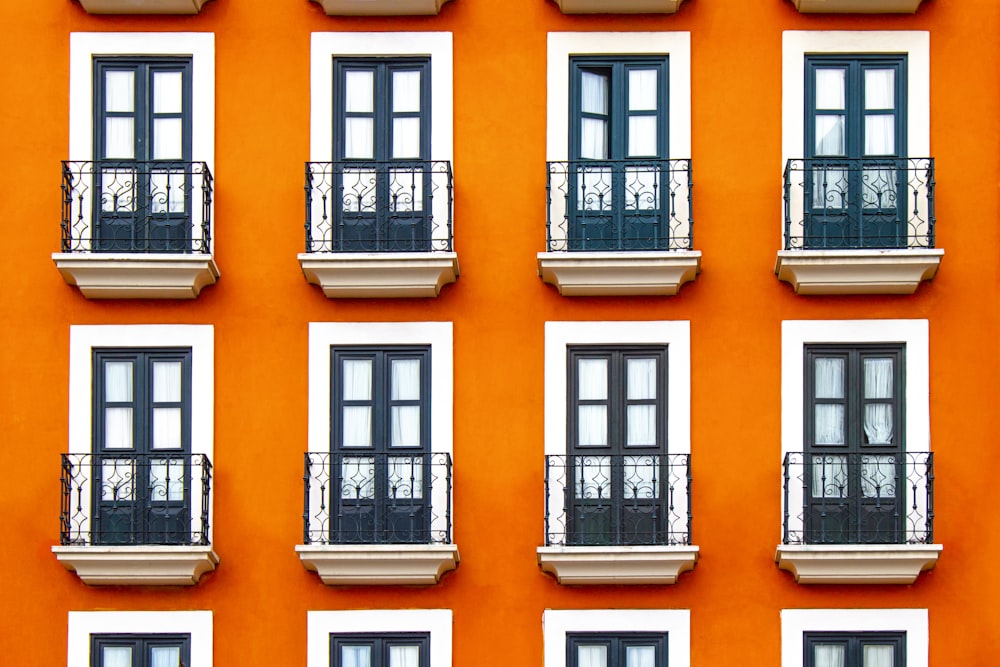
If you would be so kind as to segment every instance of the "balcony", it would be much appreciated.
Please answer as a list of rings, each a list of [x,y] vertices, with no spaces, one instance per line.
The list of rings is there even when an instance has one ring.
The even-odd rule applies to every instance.
[[[67,284],[77,286],[85,297],[93,299],[147,298],[191,299],[197,297],[203,287],[214,284],[220,275],[211,253],[212,176],[205,162],[86,161],[62,163],[62,251],[51,256]]]
[[[435,15],[439,13],[442,7],[449,0],[313,0],[322,6],[326,14],[332,16],[364,16],[417,15]]]
[[[701,252],[692,250],[691,173],[689,159],[677,160],[641,160],[549,162],[547,178],[547,252],[538,254],[538,272],[544,282],[552,284],[565,296],[675,295],[684,283],[694,280],[700,270]]]
[[[784,511],[783,540],[774,556],[779,568],[790,571],[799,584],[912,584],[921,572],[934,568],[942,547],[933,543],[933,453],[909,452],[902,454],[807,454],[792,451],[784,458]]]
[[[537,549],[538,561],[542,570],[555,576],[561,585],[611,584],[674,584],[681,573],[693,569],[698,557],[698,547],[691,544],[691,481],[689,455],[595,455],[551,455],[546,457],[545,498],[545,546]]]
[[[306,163],[305,174],[306,209],[305,214],[306,252],[299,255],[299,263],[308,282],[320,286],[328,298],[437,297],[444,285],[455,281],[459,274],[457,254],[453,250],[452,224],[453,192],[451,163],[446,161],[344,161]]]
[[[443,574],[458,567],[459,553],[451,535],[452,467],[450,455],[446,453],[378,454],[348,453],[305,453],[303,532],[305,544],[295,547],[305,568],[318,573],[323,583],[330,585],[429,585],[437,583]]]
[[[83,582],[90,585],[194,585],[204,573],[215,569],[219,559],[211,547],[209,526],[212,466],[207,457],[201,454],[132,454],[124,452],[113,454],[63,454],[62,459],[60,529],[60,545],[52,548],[57,558],[67,569],[75,571]]]
[[[683,0],[555,0],[561,11],[566,14],[591,14],[595,13],[634,14],[638,13],[659,14],[669,14],[676,13]]]
[[[791,283],[797,294],[913,294],[921,282],[935,277],[944,252],[935,248],[934,163],[933,158],[813,158],[788,160],[784,175],[784,250],[778,253],[775,269],[778,279]]]
[[[85,11],[92,14],[198,14],[207,0],[79,0]]]
[[[915,13],[923,0],[792,0],[800,13]]]

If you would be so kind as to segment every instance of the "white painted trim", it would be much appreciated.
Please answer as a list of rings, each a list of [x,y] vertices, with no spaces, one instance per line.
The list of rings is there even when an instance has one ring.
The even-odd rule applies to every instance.
[[[653,609],[631,610],[558,610],[546,609],[543,613],[544,655],[544,667],[566,667],[566,634],[574,632],[592,632],[606,634],[630,632],[655,632],[668,634],[668,664],[672,667],[690,667],[690,610],[663,610]]]
[[[552,32],[548,33],[547,126],[547,141],[546,160],[551,161],[569,160],[569,59],[571,55],[669,55],[669,66],[668,124],[670,157],[686,158],[691,156],[691,61],[690,32]]]
[[[333,69],[333,57],[362,56],[429,56],[431,71],[431,159],[453,161],[453,73],[452,32],[356,32],[352,33],[314,32],[311,41],[311,74],[310,161],[327,162],[333,160],[333,141],[332,136],[334,112]]]
[[[190,634],[191,667],[213,667],[213,611],[70,611],[68,615],[68,650],[67,667],[91,667],[91,636],[97,634],[118,634],[123,633],[152,635],[168,633]]]
[[[927,609],[782,609],[781,614],[781,630],[782,656],[781,667],[803,667],[803,633],[811,632],[906,632],[906,662],[901,667],[929,667],[928,650],[929,642]]]
[[[448,609],[410,609],[406,610],[358,610],[336,611],[307,611],[307,667],[330,667],[330,634],[336,634],[421,632],[430,634],[430,667],[452,667],[452,611]]]

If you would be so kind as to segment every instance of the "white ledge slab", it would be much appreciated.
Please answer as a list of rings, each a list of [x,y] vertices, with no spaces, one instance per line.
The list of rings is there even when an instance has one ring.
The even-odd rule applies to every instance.
[[[383,15],[435,15],[439,13],[442,6],[449,0],[314,0],[322,6],[327,15],[335,16],[340,15],[376,16]]]
[[[301,268],[308,282],[320,286],[328,298],[382,298],[437,297],[444,285],[455,282],[459,274],[457,253],[451,252],[428,252],[424,253],[303,253],[298,255]]]
[[[53,546],[52,551],[60,562],[70,571],[75,571],[82,581],[89,585],[138,585],[189,586],[197,583],[203,574],[214,570],[220,559],[210,546],[172,546],[150,545],[146,546]]]
[[[913,294],[922,281],[935,278],[944,253],[943,249],[900,249],[860,250],[784,250],[778,252],[774,271],[778,279],[790,283],[797,294],[810,295],[853,294]]]
[[[619,14],[628,13],[648,13],[671,14],[677,12],[682,0],[555,0],[562,12],[566,14],[611,13]]]
[[[791,572],[799,584],[913,584],[921,572],[934,568],[942,550],[942,545],[934,544],[922,545],[779,545],[776,552],[775,561],[780,569]]]
[[[554,285],[562,296],[676,295],[683,284],[694,280],[700,271],[701,251],[632,251],[626,252],[549,252],[537,253],[538,273],[544,282]]]
[[[305,568],[318,574],[325,585],[435,585],[444,573],[456,569],[460,559],[457,545],[451,544],[442,545],[410,544],[375,545],[354,544],[350,545],[297,545],[296,550]]]
[[[699,546],[588,546],[584,547],[537,547],[537,559],[542,571],[554,575],[560,584],[567,585],[637,584],[674,584],[682,573],[693,569],[699,557]]]
[[[93,14],[198,14],[207,0],[79,0],[86,12]]]
[[[914,13],[923,0],[792,0],[800,13]]]
[[[68,284],[77,286],[86,298],[96,299],[195,299],[203,288],[216,282],[220,275],[212,255],[196,254],[94,253],[53,253],[52,258],[62,276]]]

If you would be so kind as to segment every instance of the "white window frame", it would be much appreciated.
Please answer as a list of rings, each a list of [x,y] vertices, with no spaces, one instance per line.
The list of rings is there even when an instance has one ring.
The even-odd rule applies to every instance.
[[[927,609],[782,609],[781,614],[781,667],[803,667],[804,659],[803,643],[805,632],[837,632],[852,633],[875,632],[906,632],[905,664],[898,667],[929,667],[928,651],[929,641]]]
[[[91,639],[93,635],[106,634],[139,634],[146,635],[169,634],[185,634],[190,636],[190,667],[213,667],[213,611],[70,611],[68,617],[68,648],[67,667],[91,667]]]
[[[406,610],[371,610],[307,611],[307,667],[330,667],[330,637],[337,634],[404,633],[429,633],[429,665],[420,667],[452,667],[452,637],[453,615],[451,609],[410,609]]]
[[[148,349],[172,347],[191,348],[191,454],[205,454],[212,461],[214,448],[214,325],[71,325],[70,330],[69,406],[69,434],[68,449],[70,454],[83,455],[93,453],[93,352],[95,348],[125,348]],[[191,487],[191,507],[201,507],[201,486],[196,484]],[[214,495],[209,495],[209,543],[212,539]],[[192,522],[200,533],[200,513],[192,512]],[[89,498],[83,498],[84,506],[89,507]],[[81,531],[90,530],[87,526],[81,524]],[[84,487],[83,491],[86,496],[90,489]]]
[[[215,79],[215,33],[203,32],[94,33],[88,32],[70,33],[69,156],[70,161],[89,161],[94,159],[94,129],[93,78],[95,57],[135,56],[175,56],[190,57],[192,61],[192,159],[206,163],[210,171],[214,173]],[[194,243],[201,241],[202,207],[192,206],[191,222]],[[84,219],[89,221],[91,208],[86,197],[79,205]]]
[[[638,610],[560,610],[546,609],[543,613],[544,655],[544,667],[567,667],[566,637],[568,633],[589,632],[611,635],[617,633],[639,632],[662,633],[668,636],[667,644],[668,662],[669,667],[690,667],[690,611],[685,609],[677,610],[644,609]]]

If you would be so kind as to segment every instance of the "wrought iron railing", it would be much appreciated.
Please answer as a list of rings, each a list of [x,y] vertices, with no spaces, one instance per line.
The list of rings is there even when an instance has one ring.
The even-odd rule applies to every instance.
[[[664,251],[693,249],[693,233],[691,161],[687,159],[632,159],[628,160],[549,162],[547,172],[547,251]]]
[[[841,454],[789,452],[784,459],[784,502],[783,543],[788,544],[929,544],[933,542],[934,507],[933,502],[933,454],[928,452],[908,452],[901,454]]]
[[[448,453],[411,453],[385,454],[307,452],[305,456],[303,529],[305,544],[451,544],[452,462]]]
[[[619,455],[590,454],[586,455],[546,455],[545,494],[545,546],[691,545],[691,480],[689,454],[651,454]]]
[[[935,244],[934,158],[810,158],[788,160],[784,174],[785,250],[822,249],[904,249],[933,248]]]
[[[66,545],[209,545],[209,507],[212,467],[206,455],[200,454],[131,454],[124,452],[111,454],[62,454],[61,480],[60,543]]]
[[[63,161],[62,166],[62,252],[153,253],[211,253],[211,218],[214,178],[205,162],[99,160],[95,161]]]
[[[450,161],[353,161],[307,162],[305,166],[305,219],[306,253],[450,252],[452,248],[453,177]]]

